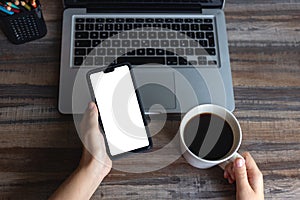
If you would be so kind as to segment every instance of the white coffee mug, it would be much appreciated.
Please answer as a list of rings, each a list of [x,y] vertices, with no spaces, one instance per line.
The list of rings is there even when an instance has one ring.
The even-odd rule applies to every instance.
[[[187,162],[193,166],[197,168],[204,169],[212,167],[218,165],[223,169],[225,168],[226,164],[238,157],[242,157],[237,151],[241,145],[242,137],[242,133],[240,125],[238,121],[234,115],[229,111],[225,108],[217,105],[209,104],[205,104],[194,107],[186,113],[181,122],[180,127],[180,144],[183,155]],[[215,115],[221,118],[227,122],[231,128],[233,133],[233,141],[231,149],[227,152],[225,156],[217,160],[208,160],[201,158],[197,155],[196,155],[190,150],[185,142],[184,137],[184,133],[186,126],[190,120],[202,114],[210,114]]]

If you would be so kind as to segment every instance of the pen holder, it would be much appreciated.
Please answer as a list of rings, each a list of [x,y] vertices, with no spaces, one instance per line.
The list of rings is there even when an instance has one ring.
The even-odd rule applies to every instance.
[[[20,44],[24,43],[41,38],[46,35],[47,31],[46,25],[42,14],[41,6],[38,0],[37,2],[36,0],[37,6],[36,8],[29,11],[25,11],[8,16],[4,16],[0,17],[0,25],[2,30],[9,40],[10,41],[15,44]]]

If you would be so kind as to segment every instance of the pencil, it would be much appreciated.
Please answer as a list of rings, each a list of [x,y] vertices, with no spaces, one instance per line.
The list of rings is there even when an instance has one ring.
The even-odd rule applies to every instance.
[[[31,7],[23,1],[21,1],[21,5],[27,9],[29,12],[31,9]]]

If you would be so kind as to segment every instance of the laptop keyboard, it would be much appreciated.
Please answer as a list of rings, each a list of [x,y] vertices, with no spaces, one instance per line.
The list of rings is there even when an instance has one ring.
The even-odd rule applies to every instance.
[[[74,31],[74,41],[72,49],[72,61],[74,67],[85,66],[89,67],[104,66],[126,62],[136,65],[155,63],[162,65],[168,65],[174,67],[183,67],[191,65],[198,67],[219,67],[218,52],[216,45],[216,36],[214,18],[210,18],[206,17],[202,18],[118,18],[84,17],[76,16],[73,25]]]

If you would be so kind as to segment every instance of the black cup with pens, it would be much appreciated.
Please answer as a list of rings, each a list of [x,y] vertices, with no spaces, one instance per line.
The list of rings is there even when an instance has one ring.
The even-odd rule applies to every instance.
[[[41,5],[38,0],[0,0],[0,25],[2,30],[7,37],[12,43],[16,44],[20,44],[24,43],[41,38],[46,35],[47,31],[46,25],[42,14]]]

